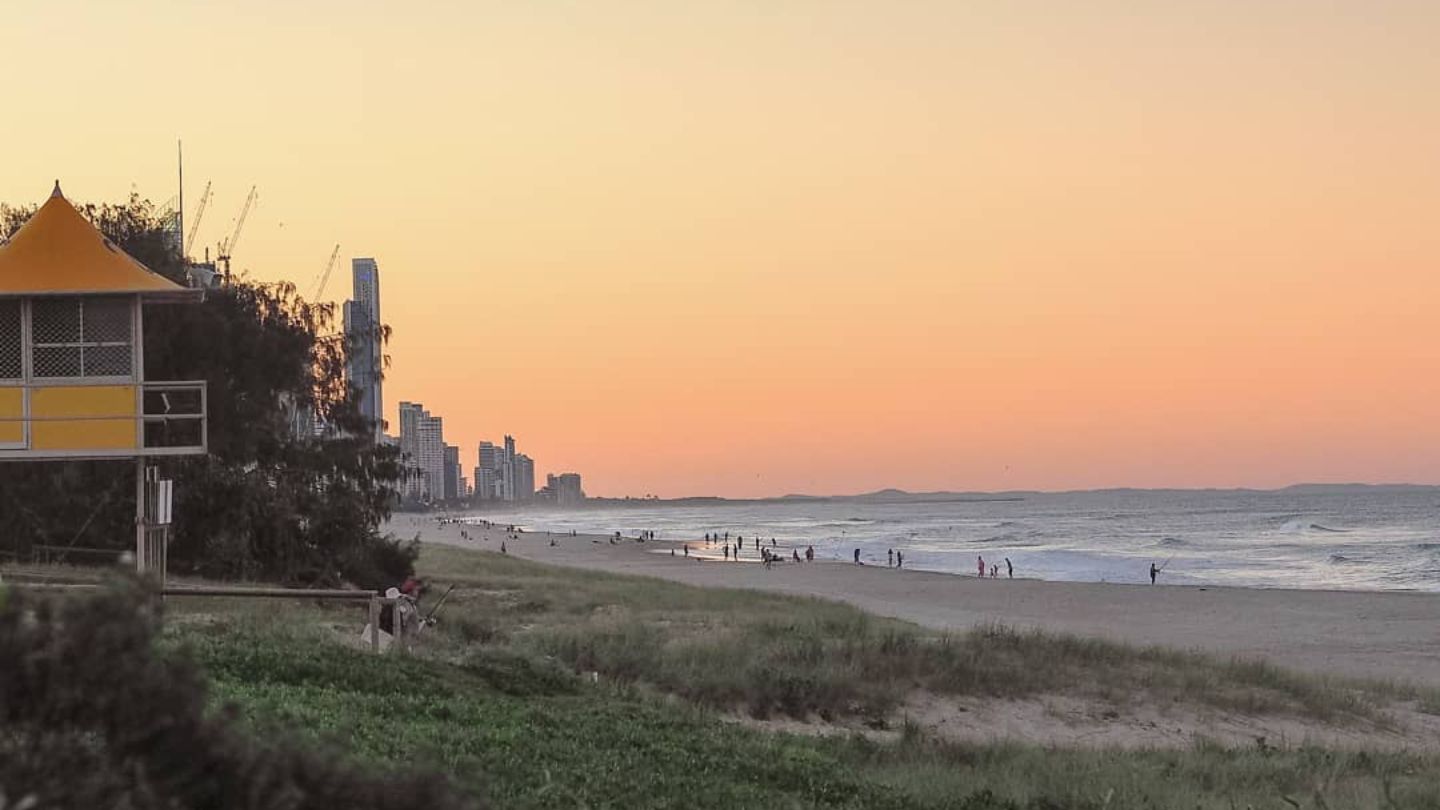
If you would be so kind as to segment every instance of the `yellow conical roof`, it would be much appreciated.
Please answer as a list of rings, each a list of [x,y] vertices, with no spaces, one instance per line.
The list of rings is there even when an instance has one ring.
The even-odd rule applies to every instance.
[[[131,293],[152,297],[187,298],[200,292],[181,286],[154,272],[121,250],[94,227],[62,194],[57,181],[52,197],[0,248],[0,296],[53,294]]]

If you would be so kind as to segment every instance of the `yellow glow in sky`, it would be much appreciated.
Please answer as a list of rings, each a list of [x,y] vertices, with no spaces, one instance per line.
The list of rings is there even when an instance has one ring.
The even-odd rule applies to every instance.
[[[382,266],[383,318],[395,328],[386,406],[415,399],[441,415],[469,473],[477,441],[512,433],[543,471],[580,470],[591,494],[748,495],[869,490],[1281,485],[1297,481],[1440,481],[1440,321],[1433,313],[1440,294],[1440,3],[1404,0],[815,2],[142,2],[99,4],[55,0],[4,8],[0,47],[11,67],[0,146],[0,200],[37,204],[58,176],[72,200],[120,200],[133,188],[158,202],[174,194],[174,140],[186,141],[187,203],[211,180],[217,189],[198,241],[212,246],[229,230],[251,183],[261,196],[234,258],[261,278],[312,284],[337,241],[344,260],[325,297],[348,294],[348,258],[374,255]]]

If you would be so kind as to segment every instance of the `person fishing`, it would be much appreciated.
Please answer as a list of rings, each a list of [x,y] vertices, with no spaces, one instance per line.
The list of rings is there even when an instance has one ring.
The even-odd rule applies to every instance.
[[[1150,582],[1152,585],[1156,584],[1157,577],[1160,570],[1153,561],[1150,565],[1149,572]]]

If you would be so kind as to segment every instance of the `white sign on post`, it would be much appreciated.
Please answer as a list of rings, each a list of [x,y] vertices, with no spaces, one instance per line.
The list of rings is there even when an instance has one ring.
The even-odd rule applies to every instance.
[[[173,480],[158,480],[156,484],[156,505],[154,525],[170,525],[172,517]]]

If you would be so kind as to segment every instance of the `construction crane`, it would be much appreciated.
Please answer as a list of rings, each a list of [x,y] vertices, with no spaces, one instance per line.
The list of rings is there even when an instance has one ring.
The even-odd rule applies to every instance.
[[[212,184],[208,181],[204,191],[198,202],[191,227],[184,244],[184,254],[188,256],[197,235],[199,226],[212,192]]]
[[[230,274],[231,258],[234,249],[250,211],[257,197],[257,187],[253,185],[245,200],[233,231],[231,235],[220,243],[217,263],[224,263],[224,275],[228,278]]]
[[[335,266],[340,249],[338,242],[335,246],[323,272],[318,278],[318,280],[313,286],[313,290],[308,299],[313,302],[318,301],[320,297],[323,293],[334,266]]]

